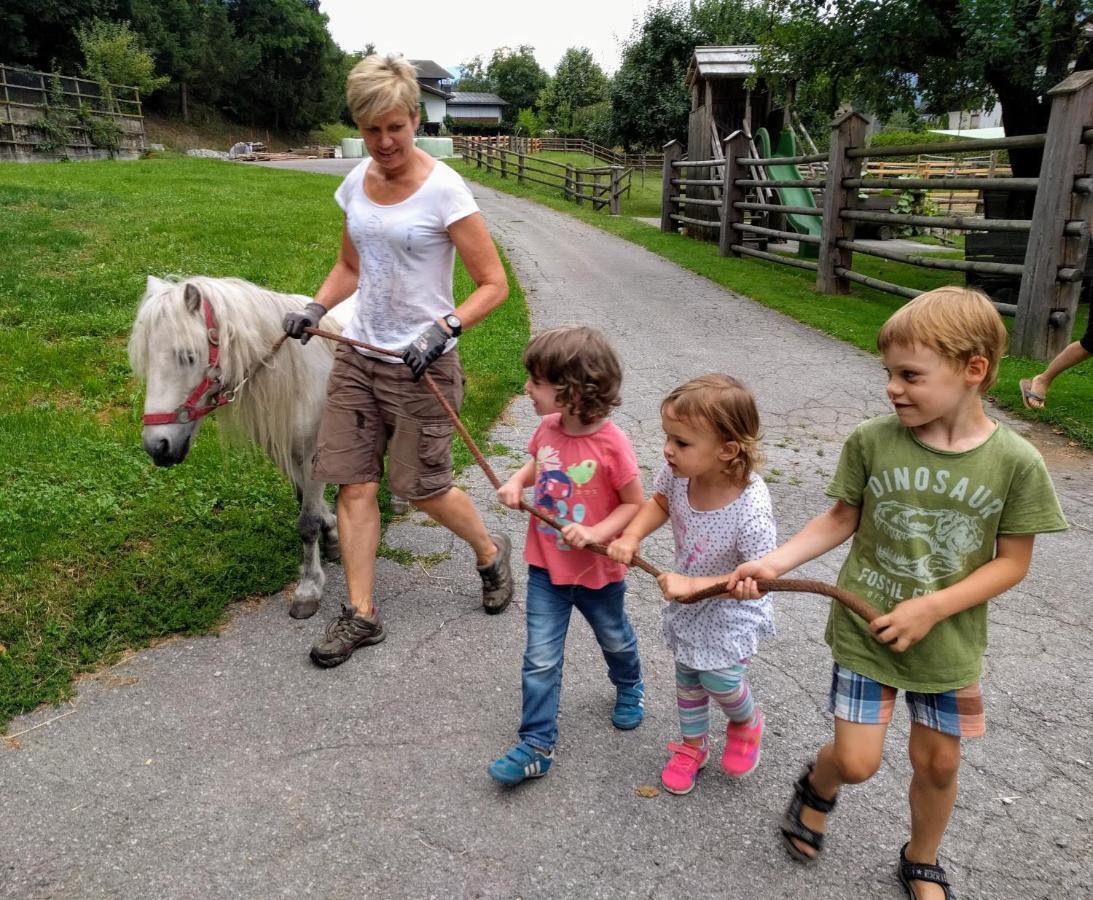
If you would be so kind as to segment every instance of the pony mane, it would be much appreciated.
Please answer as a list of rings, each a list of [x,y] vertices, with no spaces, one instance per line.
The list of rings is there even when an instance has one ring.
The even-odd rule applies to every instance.
[[[129,357],[134,372],[142,379],[147,378],[152,348],[165,345],[197,354],[198,359],[207,358],[208,344],[204,314],[190,310],[185,299],[186,287],[191,284],[212,307],[219,334],[221,379],[224,390],[239,390],[236,400],[215,414],[226,437],[244,436],[259,445],[285,473],[292,471],[294,451],[313,430],[325,396],[326,379],[332,365],[334,348],[331,341],[316,339],[303,346],[297,340],[287,340],[271,356],[272,347],[284,334],[280,322],[287,311],[302,309],[313,298],[302,295],[277,293],[238,278],[193,277],[151,281],[141,302],[129,342]],[[340,333],[342,328],[329,316],[321,322],[324,329]]]

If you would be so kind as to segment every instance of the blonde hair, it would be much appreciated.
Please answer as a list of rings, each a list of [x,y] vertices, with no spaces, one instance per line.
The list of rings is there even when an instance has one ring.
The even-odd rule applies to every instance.
[[[1008,336],[1001,317],[986,295],[977,290],[954,286],[944,286],[920,295],[896,311],[883,325],[877,337],[877,348],[882,354],[889,347],[895,345],[905,346],[922,345],[958,365],[966,365],[973,357],[982,356],[988,360],[988,369],[978,391],[984,393],[992,387],[997,379],[999,363],[1006,350]]]
[[[523,354],[523,364],[533,379],[554,385],[557,401],[586,425],[609,415],[610,411],[621,404],[620,394],[622,371],[619,357],[600,331],[584,326],[571,325],[555,328],[542,333],[530,341]]]
[[[402,57],[391,54],[386,56],[370,55],[354,66],[347,77],[346,90],[346,101],[352,119],[361,127],[366,127],[377,117],[393,110],[405,111],[412,116],[419,114],[420,88],[416,78],[417,69]]]
[[[707,428],[722,441],[738,443],[741,452],[726,464],[725,472],[739,485],[746,485],[751,475],[764,461],[759,449],[760,435],[760,421],[753,395],[740,381],[726,374],[712,373],[695,378],[674,389],[661,404],[662,415],[698,428]]]

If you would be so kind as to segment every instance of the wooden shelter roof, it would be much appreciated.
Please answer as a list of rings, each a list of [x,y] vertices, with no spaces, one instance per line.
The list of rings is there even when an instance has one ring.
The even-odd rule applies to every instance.
[[[737,45],[733,46],[697,46],[688,67],[686,84],[689,88],[697,78],[730,79],[744,79],[755,73],[755,61],[759,52],[758,45]]]

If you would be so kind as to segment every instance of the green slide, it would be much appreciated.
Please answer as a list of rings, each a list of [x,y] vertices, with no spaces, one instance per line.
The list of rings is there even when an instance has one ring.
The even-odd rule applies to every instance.
[[[796,141],[793,132],[789,129],[784,129],[781,133],[776,153],[771,153],[769,135],[765,128],[759,128],[754,135],[757,150],[761,158],[791,157],[797,155]],[[777,193],[780,204],[788,206],[807,207],[816,207],[811,190],[803,187],[780,187],[772,189]],[[788,213],[785,217],[790,226],[798,233],[819,236],[821,232],[821,217]],[[790,164],[774,164],[766,166],[767,177],[773,180],[789,180],[800,181],[802,177],[796,165]],[[799,255],[814,258],[819,255],[817,245],[801,243],[799,247]]]

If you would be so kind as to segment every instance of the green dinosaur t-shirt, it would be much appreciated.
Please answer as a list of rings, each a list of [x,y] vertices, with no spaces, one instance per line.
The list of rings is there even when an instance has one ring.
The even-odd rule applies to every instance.
[[[827,495],[860,509],[860,520],[849,555],[838,577],[839,586],[863,596],[884,614],[900,602],[955,584],[995,557],[997,536],[1061,531],[1067,528],[1048,472],[1038,451],[1001,422],[987,440],[966,452],[941,451],[923,444],[893,414],[863,422],[847,439]],[[980,604],[936,624],[922,641],[900,654],[875,640],[864,621],[834,602],[825,635],[837,663],[881,683],[903,689],[936,694],[977,682],[987,635],[987,604]]]

